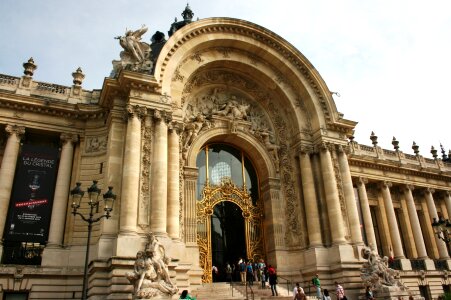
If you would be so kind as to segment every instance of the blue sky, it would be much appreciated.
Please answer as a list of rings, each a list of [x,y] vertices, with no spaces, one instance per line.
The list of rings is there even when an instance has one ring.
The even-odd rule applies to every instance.
[[[373,130],[379,137],[379,145],[387,149],[392,149],[391,141],[394,135],[400,142],[400,150],[412,154],[411,144],[414,140],[420,147],[420,154],[429,157],[431,144],[438,148],[441,141],[447,150],[451,148],[450,119],[451,105],[449,92],[451,83],[451,1],[387,0],[372,1],[366,0],[305,1],[235,0],[216,0],[208,1],[194,0],[188,2],[195,14],[194,18],[227,17],[242,19],[258,24],[283,37],[307,57],[320,73],[331,91],[339,92],[342,97],[335,97],[337,108],[346,118],[359,122],[356,128],[356,142],[371,145],[369,137]],[[74,1],[52,0],[0,0],[0,37],[0,73],[16,76],[22,76],[22,63],[32,56],[38,66],[34,80],[65,85],[72,85],[71,73],[79,66],[87,76],[82,86],[87,89],[99,89],[112,68],[111,61],[119,58],[120,46],[114,36],[123,35],[126,28],[136,29],[145,23],[150,29],[142,39],[149,42],[151,35],[158,30],[166,33],[176,16],[179,20],[187,1],[171,0],[161,1],[145,0],[82,0]]]

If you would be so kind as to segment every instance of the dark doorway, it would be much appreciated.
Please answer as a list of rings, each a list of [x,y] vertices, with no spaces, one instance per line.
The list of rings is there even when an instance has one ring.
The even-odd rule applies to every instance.
[[[213,281],[226,281],[226,266],[228,262],[234,271],[233,274],[233,280],[236,280],[235,274],[238,273],[237,263],[240,258],[246,259],[245,223],[242,215],[242,211],[234,202],[224,201],[215,206],[211,221],[211,233],[212,255],[212,265],[218,269],[218,273],[213,275]]]

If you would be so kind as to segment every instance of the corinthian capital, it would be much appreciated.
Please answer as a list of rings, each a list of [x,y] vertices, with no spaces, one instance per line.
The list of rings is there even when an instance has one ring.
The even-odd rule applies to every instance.
[[[20,138],[25,132],[25,127],[21,126],[13,125],[7,125],[5,129],[6,132],[10,135],[14,134],[18,136]]]
[[[63,133],[60,135],[60,139],[63,144],[65,144],[69,142],[74,143],[78,142],[78,135],[69,133]]]
[[[391,182],[387,181],[384,181],[380,183],[380,187],[384,189],[387,188],[387,189],[391,188],[393,184]]]
[[[435,193],[435,189],[429,187],[425,189],[426,194],[427,193],[431,193],[431,194]]]
[[[145,117],[147,115],[147,111],[146,107],[141,107],[137,105],[135,105],[127,104],[126,109],[126,114],[129,119],[134,117],[141,118]]]

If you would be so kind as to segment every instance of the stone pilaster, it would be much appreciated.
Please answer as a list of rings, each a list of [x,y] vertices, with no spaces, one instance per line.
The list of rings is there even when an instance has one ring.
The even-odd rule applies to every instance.
[[[337,186],[331,155],[329,148],[329,145],[323,144],[321,148],[321,154],[320,152],[321,160],[321,168],[323,176],[324,186],[326,197],[327,206],[329,221],[330,221],[332,240],[333,244],[344,244],[346,243],[344,226],[343,219]]]
[[[151,231],[160,236],[167,236],[166,228],[167,226],[167,206],[168,184],[168,128],[164,113],[155,109],[154,114],[155,129],[154,134],[154,148],[152,166],[152,195],[151,199],[152,203],[150,226]]]
[[[346,204],[348,220],[349,222],[351,237],[352,244],[359,245],[363,245],[362,234],[360,228],[360,222],[357,208],[352,180],[347,157],[346,153],[342,146],[338,146],[338,160],[340,171],[342,176],[342,180],[344,196]]]
[[[185,243],[192,246],[197,244],[197,231],[196,208],[196,186],[198,174],[197,168],[188,167],[184,166],[184,208],[183,206],[184,213],[184,221],[185,229],[184,231]]]
[[[168,200],[167,223],[167,231],[170,238],[175,239],[180,239],[180,221],[179,217],[180,209],[180,203],[179,199],[180,195],[179,191],[180,173],[179,163],[180,159],[179,139],[179,129],[176,124],[172,124],[169,131],[168,152],[168,178],[167,182],[168,190]]]
[[[71,174],[73,161],[74,145],[78,140],[78,135],[63,133],[60,137],[62,143],[62,147],[55,189],[51,220],[47,247],[61,247],[63,238],[64,226],[67,210],[67,203],[69,195]]]
[[[320,217],[317,203],[316,198],[316,194],[313,175],[311,163],[310,158],[310,153],[305,149],[301,149],[301,152],[299,156],[300,160],[300,169],[302,181],[302,186],[304,198],[304,204],[306,213],[306,217],[309,241],[309,247],[317,247],[322,246],[322,242],[320,221]]]
[[[438,216],[433,197],[434,189],[429,188],[425,189],[425,190],[424,194],[428,208],[431,222],[429,223],[432,223],[433,218],[439,219],[438,218]],[[443,241],[435,235],[435,239],[437,246],[439,254],[439,258],[442,259],[448,259],[449,257],[445,242]]]
[[[385,209],[389,227],[389,231],[393,248],[394,256],[396,258],[405,258],[401,242],[401,238],[397,221],[391,197],[390,188],[393,185],[389,182],[381,182],[380,187],[384,202]]]
[[[377,252],[377,244],[374,229],[368,198],[365,184],[367,183],[367,178],[359,177],[357,183],[357,185],[360,203],[361,205],[362,215],[368,246],[370,246],[373,250]]]
[[[427,253],[421,228],[417,212],[412,193],[412,190],[415,188],[411,185],[406,185],[404,189],[404,194],[407,204],[408,211],[409,217],[411,223],[410,225],[412,229],[415,244],[418,255],[418,258],[423,258],[421,259],[427,258]]]
[[[5,129],[9,136],[6,144],[1,166],[0,171],[0,243],[2,240],[11,195],[15,172],[20,146],[20,141],[21,137],[25,132],[25,127],[13,125],[7,125]],[[1,243],[0,246],[0,257],[3,251],[3,247]]]

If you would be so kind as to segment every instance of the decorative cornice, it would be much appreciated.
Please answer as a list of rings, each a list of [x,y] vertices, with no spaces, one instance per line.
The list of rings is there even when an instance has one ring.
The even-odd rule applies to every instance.
[[[437,170],[437,173],[431,173],[426,170],[410,169],[406,167],[402,167],[398,162],[389,164],[389,162],[380,163],[373,161],[368,161],[356,159],[355,157],[348,157],[348,162],[350,166],[380,170],[387,172],[391,172],[399,174],[415,176],[431,179],[448,181],[451,180],[449,175],[447,175]]]

